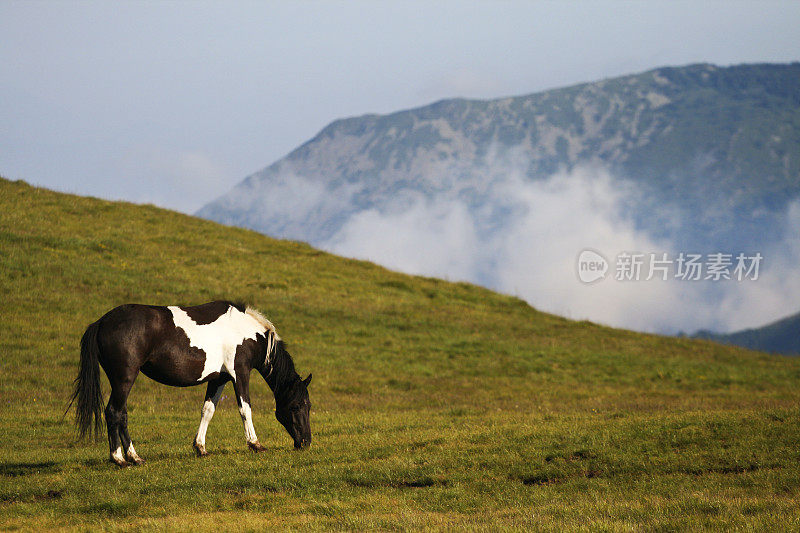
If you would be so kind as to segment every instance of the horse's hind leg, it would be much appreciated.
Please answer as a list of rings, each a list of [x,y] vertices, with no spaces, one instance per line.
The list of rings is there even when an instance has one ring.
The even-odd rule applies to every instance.
[[[120,426],[119,431],[122,446],[125,451],[125,456],[128,461],[136,465],[142,465],[145,461],[137,453],[133,445],[128,432],[128,427],[127,408],[126,404],[123,410],[122,423]]]
[[[126,401],[135,377],[112,382],[112,391],[105,412],[110,452],[110,460],[120,466],[126,466],[130,463],[140,464],[144,461],[136,454],[129,436],[127,426],[127,414]]]
[[[127,466],[127,462],[124,455],[120,440],[119,429],[121,425],[122,413],[112,405],[112,401],[110,399],[105,410],[105,415],[110,454],[110,460],[120,466]]]

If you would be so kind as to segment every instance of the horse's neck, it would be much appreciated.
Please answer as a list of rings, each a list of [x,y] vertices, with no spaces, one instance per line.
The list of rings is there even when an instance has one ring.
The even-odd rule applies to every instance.
[[[277,379],[272,382],[268,381],[268,384],[272,390],[277,403],[281,404],[291,389],[291,385],[295,382],[300,379],[299,375],[295,372],[293,377],[287,377],[281,381]]]
[[[296,371],[290,355],[281,346],[276,349],[272,359],[270,372],[266,380],[274,395],[277,401],[284,396],[294,382],[300,379],[299,375]]]

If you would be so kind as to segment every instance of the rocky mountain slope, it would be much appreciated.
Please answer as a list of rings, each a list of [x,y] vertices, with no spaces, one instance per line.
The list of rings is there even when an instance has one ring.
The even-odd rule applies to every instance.
[[[205,206],[197,214],[217,221],[252,228],[271,235],[322,243],[334,236],[353,213],[369,209],[396,210],[418,198],[457,198],[477,211],[484,208],[493,184],[511,174],[530,181],[579,168],[591,172],[603,169],[624,182],[634,183],[638,200],[629,204],[630,214],[645,231],[686,248],[749,249],[782,237],[779,219],[788,202],[800,194],[800,63],[719,67],[707,64],[657,70],[524,96],[485,101],[453,99],[387,115],[368,115],[335,121],[284,158],[245,179],[230,192]],[[487,228],[503,226],[503,211],[489,208],[479,224]]]

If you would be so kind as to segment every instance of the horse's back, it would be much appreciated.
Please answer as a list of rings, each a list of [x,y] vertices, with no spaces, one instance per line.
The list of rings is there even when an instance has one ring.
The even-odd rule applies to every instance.
[[[101,317],[99,321],[102,331],[110,333],[110,332],[131,333],[132,330],[139,330],[144,327],[151,329],[156,329],[163,327],[170,315],[166,307],[160,306],[137,304],[123,304],[111,310]]]
[[[177,306],[190,317],[195,324],[200,325],[210,324],[229,312],[230,308],[234,308],[241,313],[245,313],[246,309],[245,305],[225,300],[218,300],[194,306]]]
[[[195,306],[159,306],[136,304],[127,304],[114,308],[98,320],[98,342],[100,349],[100,362],[108,374],[127,375],[134,369],[161,383],[176,386],[189,386],[203,382],[225,372],[234,377],[236,352],[247,358],[240,345],[251,338],[256,344],[248,349],[258,351],[266,348],[265,327],[249,313],[244,305],[226,301],[215,301]]]
[[[129,362],[133,356],[144,357],[151,347],[155,338],[169,326],[170,314],[166,307],[139,304],[126,304],[117,307],[108,312],[98,320],[98,342],[105,360],[119,359],[124,356]]]

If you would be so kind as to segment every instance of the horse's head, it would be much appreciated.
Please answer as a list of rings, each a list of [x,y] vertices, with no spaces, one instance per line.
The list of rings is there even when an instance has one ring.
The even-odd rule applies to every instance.
[[[276,418],[285,428],[294,441],[294,447],[298,449],[306,447],[310,444],[311,440],[310,411],[311,405],[307,388],[313,376],[310,374],[305,380],[297,379],[290,387],[285,395],[281,397],[276,406]]]

